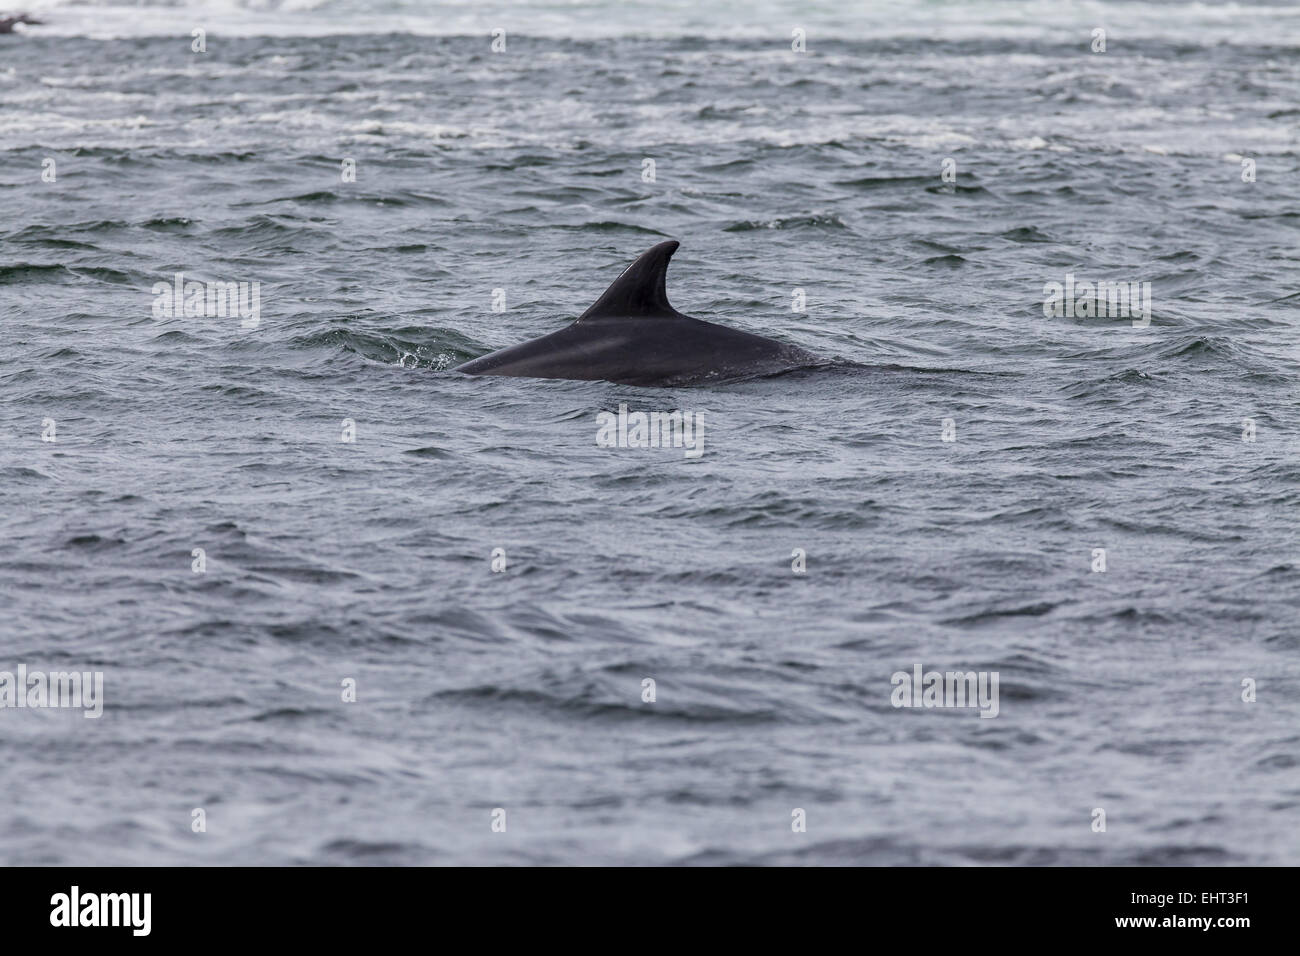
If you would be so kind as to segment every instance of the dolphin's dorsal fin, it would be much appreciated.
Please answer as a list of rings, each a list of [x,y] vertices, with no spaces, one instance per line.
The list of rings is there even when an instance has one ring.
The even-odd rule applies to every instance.
[[[666,272],[670,259],[679,246],[679,241],[669,240],[656,245],[637,258],[611,285],[598,300],[579,317],[579,322],[606,317],[676,317],[681,315],[669,304],[666,294]]]

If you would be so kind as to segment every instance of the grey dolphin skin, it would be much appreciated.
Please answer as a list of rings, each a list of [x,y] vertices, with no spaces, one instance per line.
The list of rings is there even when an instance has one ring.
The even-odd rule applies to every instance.
[[[604,380],[619,384],[647,386],[683,386],[770,374],[821,363],[817,357],[798,347],[686,316],[670,306],[666,294],[666,270],[679,242],[666,240],[645,252],[620,275],[602,296],[571,325],[554,333],[477,358],[454,369],[469,374],[580,380]]]

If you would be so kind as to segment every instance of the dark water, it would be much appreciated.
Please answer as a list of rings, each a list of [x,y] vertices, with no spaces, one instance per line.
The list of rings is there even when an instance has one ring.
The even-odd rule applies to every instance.
[[[577,10],[573,32],[510,33],[506,54],[491,54],[488,34],[354,33],[342,12],[299,31],[213,28],[202,56],[179,34],[89,39],[52,27],[0,39],[0,502],[0,668],[103,670],[105,714],[0,709],[0,862],[125,864],[441,863],[1294,864],[1300,861],[1299,535],[1300,73],[1293,12],[1225,14],[1216,8],[1140,7],[1142,31],[1113,30],[1105,54],[1089,52],[1090,17],[1033,30],[1014,5],[934,7],[916,30],[811,31],[806,55],[789,51],[791,22],[640,37],[630,13]],[[473,356],[559,328],[588,306],[632,257],[665,237],[682,241],[668,280],[678,309],[843,360],[838,368],[679,391],[460,376],[445,370]],[[892,708],[890,674],[916,666],[1000,673],[1000,714]],[[633,409],[695,411],[706,423],[704,453],[596,447],[596,415],[626,402]],[[261,282],[260,326],[225,317],[154,318],[152,288],[180,271],[200,280]],[[1152,283],[1149,327],[1121,318],[1044,318],[1044,285],[1066,277]],[[602,37],[576,28],[585,18],[613,25]],[[792,809],[807,811],[807,833],[791,832]]]

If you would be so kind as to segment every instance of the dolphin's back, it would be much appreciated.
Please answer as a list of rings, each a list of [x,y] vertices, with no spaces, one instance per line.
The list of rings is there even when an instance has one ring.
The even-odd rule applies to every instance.
[[[457,371],[473,374],[608,381],[636,385],[681,385],[771,373],[817,361],[814,356],[796,347],[745,332],[684,316],[678,319],[661,319],[648,329],[644,318],[605,318],[596,323],[576,322],[561,330],[521,344],[502,349],[459,366]]]
[[[679,244],[668,240],[642,254],[579,319],[566,328],[519,345],[505,348],[461,365],[455,370],[473,374],[607,381],[633,385],[682,385],[767,374],[817,362],[816,357],[796,346],[689,317],[673,309],[666,296],[666,269]]]

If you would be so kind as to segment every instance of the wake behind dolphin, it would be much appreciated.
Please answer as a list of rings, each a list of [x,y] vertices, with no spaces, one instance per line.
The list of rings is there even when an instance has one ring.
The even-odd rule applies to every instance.
[[[605,380],[619,384],[643,386],[682,386],[768,375],[822,363],[816,356],[798,347],[686,316],[670,306],[666,294],[666,270],[679,242],[669,240],[650,248],[626,269],[590,308],[565,329],[466,362],[454,370],[472,374],[582,380]]]

